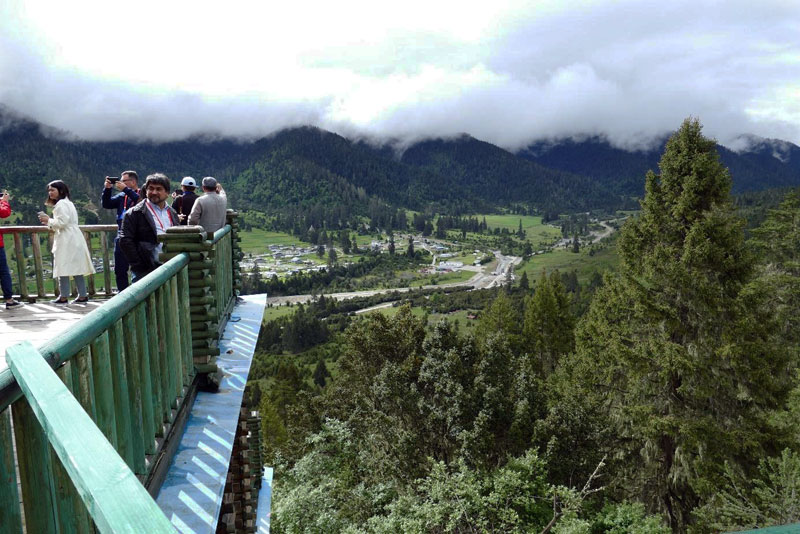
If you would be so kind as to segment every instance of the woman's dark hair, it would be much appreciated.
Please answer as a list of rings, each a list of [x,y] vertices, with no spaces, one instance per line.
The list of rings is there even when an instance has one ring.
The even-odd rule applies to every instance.
[[[48,183],[47,188],[52,187],[59,191],[59,195],[58,200],[54,200],[50,199],[49,194],[45,201],[45,205],[49,206],[53,206],[60,200],[65,198],[70,199],[70,194],[68,186],[61,180],[55,180]]]

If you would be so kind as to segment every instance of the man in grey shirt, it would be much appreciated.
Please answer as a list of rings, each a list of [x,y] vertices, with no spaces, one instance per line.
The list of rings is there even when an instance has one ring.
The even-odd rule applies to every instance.
[[[226,222],[227,200],[225,192],[215,178],[211,177],[204,177],[201,183],[204,195],[197,198],[188,217],[188,225],[201,225],[206,232],[213,233],[225,226]]]

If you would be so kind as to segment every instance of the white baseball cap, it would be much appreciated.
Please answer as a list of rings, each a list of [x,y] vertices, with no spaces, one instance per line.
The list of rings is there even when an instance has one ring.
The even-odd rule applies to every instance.
[[[183,178],[181,182],[181,186],[196,187],[196,183],[193,177],[187,176]]]

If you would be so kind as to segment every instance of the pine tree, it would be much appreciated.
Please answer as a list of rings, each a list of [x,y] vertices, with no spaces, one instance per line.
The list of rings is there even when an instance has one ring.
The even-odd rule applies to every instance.
[[[388,251],[390,255],[394,255],[395,253],[395,247],[394,234],[390,232],[389,237]]]
[[[413,237],[409,236],[408,241],[408,245],[407,249],[406,254],[409,258],[413,258],[415,254],[414,246],[413,241]]]
[[[758,295],[742,290],[753,274],[752,262],[744,247],[742,222],[735,216],[729,198],[730,176],[718,160],[714,141],[702,136],[699,121],[688,118],[668,142],[659,166],[661,174],[648,173],[641,215],[625,224],[620,238],[621,274],[599,289],[576,333],[577,356],[569,365],[583,395],[606,407],[618,438],[615,453],[627,459],[624,484],[633,492],[647,496],[651,509],[664,513],[673,532],[685,532],[691,522],[691,512],[718,479],[724,462],[761,457],[773,438],[764,414],[785,399],[789,376],[785,351],[770,343],[772,321],[759,314]]]
[[[261,399],[259,406],[259,412],[261,419],[262,453],[262,460],[265,465],[272,465],[278,451],[286,442],[288,438],[287,430],[279,413],[275,405],[268,396],[264,395]]]
[[[796,349],[800,342],[800,190],[789,192],[779,207],[770,211],[768,217],[760,227],[753,230],[750,244],[760,259],[759,274],[754,290],[767,296],[767,306],[777,317],[782,330],[781,334],[786,343],[791,343]]]
[[[549,277],[543,270],[532,297],[526,300],[523,327],[523,348],[535,361],[537,371],[546,376],[552,373],[561,358],[574,348],[574,328],[575,320],[570,310],[570,301],[558,271],[554,271]]]
[[[323,359],[320,359],[313,373],[313,380],[315,384],[321,388],[324,388],[326,384],[326,379],[331,376]]]
[[[526,292],[530,289],[529,281],[527,273],[527,271],[523,271],[523,274],[521,275],[519,285],[520,289]]]
[[[478,338],[485,342],[489,340],[492,336],[499,334],[505,334],[508,336],[510,345],[515,346],[518,344],[520,331],[520,318],[505,290],[501,290],[488,308],[482,314],[476,329],[476,334]]]

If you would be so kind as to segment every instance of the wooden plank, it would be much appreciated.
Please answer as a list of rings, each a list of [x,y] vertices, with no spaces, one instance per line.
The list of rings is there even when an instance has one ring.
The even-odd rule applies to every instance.
[[[167,323],[165,309],[165,290],[163,286],[156,291],[156,309],[158,325],[159,349],[161,355],[162,371],[167,380],[165,385],[166,389],[165,393],[166,405],[169,408],[177,408],[177,401],[175,393],[175,385],[176,381],[174,361],[174,353],[170,353],[168,342],[168,332],[171,328]],[[172,415],[170,410],[169,418],[169,422],[172,423]]]
[[[183,377],[183,356],[178,338],[179,330],[179,304],[177,300],[176,280],[173,276],[165,286],[164,291],[164,296],[166,320],[171,327],[167,328],[167,345],[173,361],[174,383],[174,392],[176,400],[182,396],[184,378]],[[177,401],[175,406],[177,409]]]
[[[86,346],[78,352],[72,360],[72,375],[75,386],[76,396],[85,411],[93,421],[97,421],[97,416],[93,374],[92,369],[92,361],[90,347]]]
[[[11,410],[7,409],[0,413],[0,523],[3,527],[3,532],[10,534],[22,534],[22,519],[17,479],[15,469],[14,449],[12,440],[11,421]]]
[[[49,440],[68,472],[100,532],[105,533],[124,533],[175,534],[174,528],[124,462],[34,347],[27,342],[13,347],[6,352],[9,364],[30,406],[31,412],[43,427]]]
[[[111,367],[111,358],[109,350],[109,337],[108,332],[104,332],[91,343],[91,358],[96,407],[96,423],[115,449],[118,449],[118,443],[113,386],[113,379]]]
[[[165,381],[163,375],[162,355],[159,350],[157,335],[158,331],[157,322],[157,316],[155,308],[155,295],[150,295],[145,303],[145,320],[147,327],[146,331],[152,334],[145,337],[149,347],[150,364],[153,371],[151,383],[153,412],[154,411],[155,436],[159,437],[163,437],[164,433],[164,423],[168,421],[167,412],[164,407],[169,405],[165,400],[165,396],[166,392],[164,388]]]
[[[155,439],[156,433],[153,406],[152,378],[154,373],[159,371],[153,368],[150,357],[149,343],[145,340],[141,340],[139,344],[139,350],[140,376],[142,396],[142,416],[143,424],[142,429],[145,453],[150,455],[155,454],[157,448]],[[134,310],[135,328],[135,332],[148,332],[143,302]]]
[[[38,297],[43,298],[46,296],[44,284],[42,255],[41,253],[40,234],[31,234],[32,247],[34,258],[34,264]]]
[[[57,508],[58,524],[61,534],[67,534],[71,533],[80,534],[92,531],[91,520],[76,489],[70,479],[69,475],[54,450],[50,447],[51,460],[53,471]],[[72,369],[73,361],[68,361],[55,372],[65,386],[73,395],[77,389],[77,384],[74,380]]]
[[[26,277],[26,264],[24,256],[21,238],[21,234],[17,233],[14,233],[14,241],[16,261],[20,295],[23,299],[27,299],[29,296]]]
[[[53,475],[50,451],[46,435],[27,400],[23,398],[11,404],[14,430],[21,482],[23,506],[27,532],[41,534],[54,534],[58,533],[56,519],[56,507],[53,483]],[[15,347],[6,350],[7,362]]]
[[[193,366],[193,358],[192,353],[193,341],[191,335],[190,324],[191,320],[189,307],[184,305],[181,309],[181,339],[185,341],[184,356],[185,359],[184,364],[187,374],[187,379],[190,384],[195,374]],[[178,275],[178,287],[179,297],[182,303],[189,302],[188,283],[188,269],[183,268]]]
[[[130,468],[134,467],[132,436],[133,425],[132,421],[130,395],[128,384],[126,357],[124,348],[125,338],[124,338],[122,321],[118,319],[109,330],[109,350],[111,358],[111,366],[114,397],[116,430],[117,436],[117,450]]]
[[[141,342],[140,336],[136,330],[133,314],[129,313],[123,317],[123,328],[127,335],[125,339],[126,368],[127,372],[131,419],[131,445],[133,450],[134,472],[138,474],[145,474],[146,470],[143,431],[142,394],[140,370],[140,357],[139,346]]]
[[[90,275],[84,278],[87,278],[87,290],[89,295],[93,296],[96,294],[94,276]],[[93,248],[92,250],[91,236],[88,231],[83,231],[84,238],[86,242],[89,252],[91,258]]]
[[[100,232],[100,245],[102,252],[104,289],[107,296],[111,296],[113,293],[111,278],[110,256],[108,240],[108,232]]]

